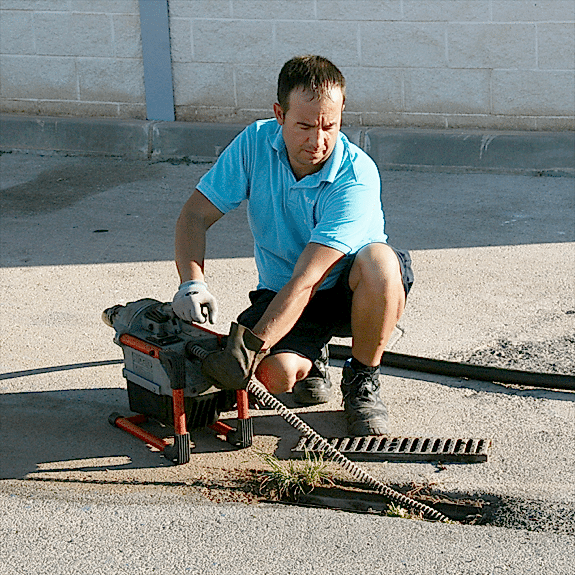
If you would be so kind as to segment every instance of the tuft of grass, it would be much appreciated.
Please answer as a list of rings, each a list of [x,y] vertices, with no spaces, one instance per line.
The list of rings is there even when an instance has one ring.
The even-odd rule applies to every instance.
[[[407,519],[424,520],[422,513],[417,514],[409,511],[402,507],[393,503],[390,503],[387,511],[384,516],[391,517],[398,517]]]
[[[282,461],[273,455],[265,453],[258,454],[263,462],[269,466],[270,470],[263,472],[260,487],[260,492],[282,499],[286,498],[296,502],[303,495],[311,493],[314,488],[325,485],[333,486],[332,473],[329,469],[330,463],[324,460],[322,454],[306,452],[303,460],[292,460]]]
[[[408,510],[400,506],[390,502],[387,511],[383,514],[388,517],[398,517],[406,519],[427,521],[422,512],[416,513]],[[451,520],[448,520],[444,522],[447,524],[459,524],[459,522]]]

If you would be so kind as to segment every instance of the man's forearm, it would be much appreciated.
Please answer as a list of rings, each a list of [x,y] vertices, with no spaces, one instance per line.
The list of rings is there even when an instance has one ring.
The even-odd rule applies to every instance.
[[[265,341],[264,347],[268,349],[277,343],[293,328],[315,291],[313,286],[303,286],[294,285],[290,282],[278,293],[269,305],[264,314],[253,329],[253,333]]]
[[[190,280],[204,280],[204,264],[206,241],[206,233],[210,226],[220,218],[223,214],[212,205],[197,189],[183,207],[176,225],[175,236],[175,255],[176,265],[182,282]]]
[[[202,233],[201,229],[194,229],[190,224],[183,223],[180,218],[176,227],[175,246],[175,257],[177,269],[182,283],[189,280],[204,280],[205,235],[205,231]]]
[[[311,243],[306,246],[297,262],[292,278],[278,293],[272,301],[264,314],[253,330],[256,335],[265,341],[265,347],[269,348],[278,342],[293,328],[316,291],[335,264],[344,257],[344,254],[332,248],[318,244]]]

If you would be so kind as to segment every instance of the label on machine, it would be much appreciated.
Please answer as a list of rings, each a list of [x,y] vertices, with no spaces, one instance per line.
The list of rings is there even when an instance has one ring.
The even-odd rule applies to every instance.
[[[157,395],[161,395],[161,386],[140,376],[133,372],[125,368],[124,368],[122,372],[123,376],[128,380],[148,390]]]

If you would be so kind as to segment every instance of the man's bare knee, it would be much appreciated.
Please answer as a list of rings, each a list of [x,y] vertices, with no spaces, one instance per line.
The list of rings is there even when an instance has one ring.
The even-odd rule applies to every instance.
[[[392,248],[386,244],[380,243],[372,243],[360,250],[357,255],[350,271],[349,282],[350,287],[354,292],[361,282],[368,288],[378,289],[385,285],[401,284],[402,280],[401,271],[398,258]]]
[[[294,353],[280,353],[266,357],[259,365],[256,371],[256,376],[259,381],[262,382],[268,391],[273,394],[278,394],[287,392],[291,390],[297,381],[307,376],[312,366],[311,360],[300,356]]]

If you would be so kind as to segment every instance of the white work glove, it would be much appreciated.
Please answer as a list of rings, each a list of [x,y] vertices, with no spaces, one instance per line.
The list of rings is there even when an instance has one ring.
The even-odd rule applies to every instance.
[[[181,283],[179,290],[175,295],[172,304],[172,308],[175,314],[180,318],[189,322],[205,323],[207,318],[212,324],[216,322],[218,310],[217,303],[215,297],[208,291],[206,283],[196,280]]]

